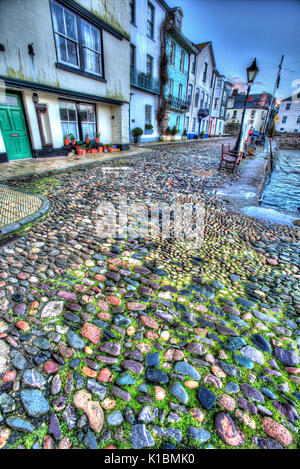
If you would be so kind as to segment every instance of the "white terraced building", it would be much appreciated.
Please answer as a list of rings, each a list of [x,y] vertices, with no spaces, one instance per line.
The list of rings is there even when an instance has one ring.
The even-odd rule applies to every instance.
[[[276,124],[276,132],[285,132],[300,133],[300,94],[299,92],[295,98],[289,97],[282,100],[279,107],[278,116],[279,118]]]

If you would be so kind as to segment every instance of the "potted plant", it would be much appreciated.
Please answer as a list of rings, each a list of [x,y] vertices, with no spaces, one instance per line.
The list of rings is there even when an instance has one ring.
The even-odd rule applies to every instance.
[[[103,152],[103,146],[99,146],[98,148],[98,152],[101,153]]]
[[[71,141],[72,146],[73,145],[76,145],[76,139],[74,135],[72,134],[70,134],[69,137]]]
[[[64,137],[64,145],[67,146],[69,145],[70,141],[68,136],[66,134]]]
[[[175,137],[178,132],[175,125],[174,125],[171,131],[172,139],[172,141],[175,141]]]
[[[200,133],[200,138],[203,139],[204,137],[205,132],[202,130]]]
[[[134,143],[139,143],[140,141],[140,136],[144,133],[142,129],[143,128],[137,127],[133,129],[132,132],[134,139]]]
[[[170,141],[172,132],[171,131],[170,127],[168,126],[166,130],[166,140],[169,141]]]
[[[145,124],[145,134],[152,134],[153,132],[153,125],[149,124]]]
[[[95,134],[95,143],[98,144],[99,144],[100,140],[100,134],[101,133],[97,132]]]
[[[113,145],[111,144],[108,145],[108,150],[109,152],[113,152]]]
[[[85,139],[86,144],[89,144],[90,142],[89,134],[87,133],[86,132]]]
[[[185,128],[183,131],[183,140],[187,140],[187,132]]]

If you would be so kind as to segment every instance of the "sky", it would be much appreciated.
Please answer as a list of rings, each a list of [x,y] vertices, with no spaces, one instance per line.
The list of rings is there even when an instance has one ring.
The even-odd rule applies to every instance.
[[[284,54],[280,85],[276,93],[278,99],[290,96],[296,91],[300,93],[300,0],[166,0],[169,7],[180,6],[184,12],[182,33],[195,43],[212,41],[217,68],[221,73],[233,80],[241,91],[246,89],[246,69],[256,56],[259,72],[254,83],[251,88],[251,93],[260,93],[264,91],[273,92],[279,63]]]

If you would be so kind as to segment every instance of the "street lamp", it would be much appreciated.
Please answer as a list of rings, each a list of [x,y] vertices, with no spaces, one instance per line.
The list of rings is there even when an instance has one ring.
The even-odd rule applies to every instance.
[[[245,101],[243,111],[241,123],[239,132],[237,140],[234,147],[233,151],[238,152],[239,152],[240,145],[243,131],[243,126],[246,108],[249,94],[251,85],[252,85],[259,71],[259,70],[256,64],[256,57],[250,67],[247,68],[247,79],[248,87]]]

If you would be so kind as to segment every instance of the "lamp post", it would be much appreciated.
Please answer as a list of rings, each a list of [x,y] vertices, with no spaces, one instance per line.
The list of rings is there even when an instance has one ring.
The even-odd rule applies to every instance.
[[[239,132],[235,146],[233,150],[235,152],[239,152],[240,145],[243,132],[243,127],[246,108],[249,94],[251,85],[252,85],[259,71],[259,70],[256,64],[256,57],[250,67],[247,68],[247,81],[248,87],[245,101],[243,111],[241,123]]]

